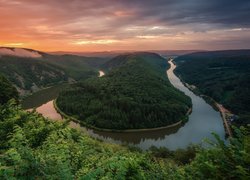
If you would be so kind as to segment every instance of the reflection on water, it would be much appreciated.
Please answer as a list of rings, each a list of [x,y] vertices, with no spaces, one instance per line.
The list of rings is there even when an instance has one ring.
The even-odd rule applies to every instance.
[[[25,109],[29,109],[38,107],[56,98],[60,92],[61,91],[69,86],[68,84],[60,84],[37,92],[26,98],[21,102],[22,107]]]
[[[107,140],[110,142],[112,142],[114,140],[120,144],[138,144],[142,142],[140,141],[146,141],[144,140],[151,139],[156,141],[159,140],[163,140],[167,134],[169,134],[176,133],[181,126],[182,125],[180,125],[176,127],[152,131],[138,132],[125,132],[121,133],[117,132],[105,132],[94,130],[88,130],[89,133],[94,137],[99,138],[97,139]],[[107,139],[112,138],[109,140]]]
[[[105,75],[105,73],[104,72],[100,70],[99,73],[99,77],[101,77]]]
[[[175,65],[170,61],[171,68],[167,72],[170,82],[177,88],[182,91],[187,95],[191,97],[193,105],[192,112],[189,117],[189,121],[182,127],[174,127],[172,128],[153,131],[141,132],[128,132],[124,133],[104,132],[88,129],[81,127],[81,129],[86,132],[91,136],[105,141],[113,143],[133,145],[141,148],[142,149],[147,149],[152,146],[160,147],[163,146],[168,148],[172,150],[179,148],[183,148],[187,147],[191,143],[201,143],[204,138],[213,138],[210,132],[216,132],[223,140],[225,136],[223,124],[220,116],[219,112],[216,111],[201,98],[197,96],[184,86],[178,78],[174,75],[173,70],[175,69]],[[37,108],[37,111],[47,117],[60,120],[61,116],[54,110],[52,99],[55,99],[57,95],[53,97],[49,97],[52,98],[44,104]],[[70,126],[76,128],[80,128],[78,124],[71,122]],[[30,100],[37,101],[37,97],[31,97]]]
[[[37,108],[36,109],[36,110],[38,113],[43,114],[44,117],[49,118],[55,120],[61,120],[63,119],[61,115],[58,113],[57,112],[54,107],[53,103],[53,99],[52,101],[50,101],[44,104]]]

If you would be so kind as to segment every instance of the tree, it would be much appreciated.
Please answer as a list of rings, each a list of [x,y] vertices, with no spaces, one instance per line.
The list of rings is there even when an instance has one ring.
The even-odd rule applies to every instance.
[[[4,76],[0,75],[0,105],[3,104],[4,104],[10,100],[10,99],[14,98],[16,101],[18,98],[18,93],[15,87],[14,88],[11,84]]]

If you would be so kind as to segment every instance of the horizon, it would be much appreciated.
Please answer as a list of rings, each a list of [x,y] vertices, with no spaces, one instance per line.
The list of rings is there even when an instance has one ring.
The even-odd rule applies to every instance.
[[[9,1],[5,0],[0,0],[0,16],[5,18],[0,18],[0,32],[1,36],[0,41],[0,46],[6,47],[27,48],[47,52],[80,52],[84,53],[91,52],[137,51],[180,51],[189,50],[206,51],[219,50],[250,49],[250,2],[246,0],[235,1],[231,0],[228,1],[224,0],[220,1],[212,0],[208,2],[204,1],[192,0],[187,2],[168,0],[159,0],[153,2],[149,0],[143,1],[136,0],[132,1],[116,1],[112,0],[104,1],[94,0],[90,2],[61,0],[46,0],[42,1],[20,0]]]
[[[148,52],[157,53],[161,51],[166,52],[172,52],[190,51],[191,53],[194,52],[205,52],[228,51],[233,51],[250,50],[250,48],[229,49],[217,49],[213,50],[201,49],[160,49],[156,50],[152,49],[146,50],[112,50],[94,51],[66,51],[68,50],[63,51],[59,50],[60,51],[44,51],[39,49],[35,49],[23,47],[11,46],[0,46],[0,48],[7,48],[20,49],[24,49],[36,51],[44,53],[53,54],[61,54],[65,53],[72,54],[76,53],[77,56],[77,53],[81,54],[87,53],[85,54],[103,53],[125,53]]]

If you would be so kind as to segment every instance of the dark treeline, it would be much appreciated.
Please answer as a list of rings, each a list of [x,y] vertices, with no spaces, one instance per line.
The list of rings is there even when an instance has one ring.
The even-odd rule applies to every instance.
[[[207,95],[213,98],[217,101],[221,103],[227,108],[240,116],[240,119],[234,122],[239,125],[245,125],[249,123],[250,115],[250,51],[244,50],[237,51],[225,51],[198,53],[187,55],[181,56],[175,59],[177,65],[176,73],[186,82],[193,85],[197,86],[199,93]]]
[[[103,65],[106,69],[111,70],[104,77],[98,78],[91,78],[82,83],[75,84],[69,89],[61,93],[57,99],[57,103],[60,109],[67,114],[75,117],[88,125],[100,128],[115,129],[128,129],[151,128],[169,125],[186,118],[186,114],[191,104],[191,100],[181,92],[174,88],[167,79],[165,72],[168,65],[166,60],[155,54],[149,53],[136,54],[122,55],[115,58]]]
[[[10,81],[8,81],[5,77],[0,74],[0,105],[6,103],[11,99],[13,98],[17,100],[18,100],[18,93],[16,89],[16,88],[11,85]]]

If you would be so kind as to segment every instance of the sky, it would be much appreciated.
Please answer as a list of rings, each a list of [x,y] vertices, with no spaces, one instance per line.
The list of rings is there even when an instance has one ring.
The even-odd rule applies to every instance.
[[[0,0],[0,46],[19,47],[30,48],[45,51],[73,51],[75,52],[88,51],[138,50],[136,51],[153,50],[210,50],[233,49],[250,49],[250,0]]]

